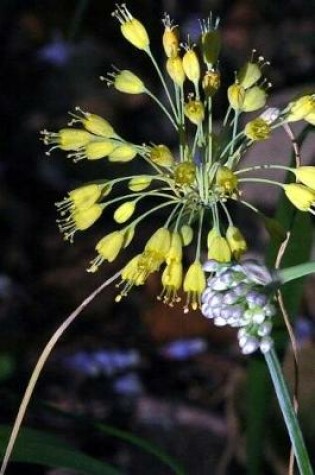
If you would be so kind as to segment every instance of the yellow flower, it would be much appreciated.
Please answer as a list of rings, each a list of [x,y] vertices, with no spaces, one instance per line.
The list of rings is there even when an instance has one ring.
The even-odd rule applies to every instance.
[[[69,128],[63,128],[56,133],[50,132],[46,130],[42,131],[42,135],[44,136],[43,141],[46,145],[53,145],[46,154],[49,155],[51,151],[57,148],[66,151],[74,151],[79,149],[89,143],[94,137],[88,132],[84,130]]]
[[[236,175],[232,172],[232,170],[225,166],[223,166],[218,168],[215,178],[216,184],[218,186],[220,191],[225,194],[231,195],[237,188],[238,184],[238,179]]]
[[[190,305],[193,310],[195,310],[201,306],[201,295],[204,290],[206,286],[206,280],[204,272],[200,261],[196,260],[193,264],[191,264],[185,276],[183,284],[183,289],[187,294],[186,303],[184,307],[184,313],[188,313]]]
[[[304,117],[304,120],[311,124],[315,126],[315,111],[312,112],[308,114]]]
[[[190,162],[183,162],[176,166],[174,173],[175,182],[178,184],[183,185],[191,185],[195,182],[196,174],[196,167],[194,163]]]
[[[171,238],[170,247],[166,256],[166,263],[169,264],[172,262],[177,262],[177,263],[182,261],[182,240],[180,235],[178,232],[174,232],[171,234]]]
[[[152,178],[145,175],[138,175],[140,176],[136,176],[130,180],[128,184],[128,188],[132,191],[137,192],[142,191],[146,189],[150,186],[152,179]]]
[[[113,84],[115,89],[123,93],[132,94],[140,94],[146,92],[145,86],[141,79],[129,70],[122,70],[117,73],[113,73]],[[108,80],[108,84],[111,84],[110,80]]]
[[[213,259],[219,262],[231,262],[231,251],[227,241],[224,237],[222,237],[218,231],[214,228],[209,232],[207,241],[208,245],[208,258]]]
[[[98,201],[102,194],[103,185],[94,184],[90,184],[77,188],[73,190],[68,193],[69,197],[68,200],[71,202],[72,206],[78,209],[86,209],[90,207]]]
[[[244,101],[241,107],[241,110],[245,112],[249,112],[254,111],[261,108],[266,104],[267,94],[265,90],[257,86],[253,86],[245,91]]]
[[[257,118],[247,123],[244,130],[245,135],[249,138],[254,141],[264,140],[270,137],[271,131],[270,125],[263,119],[261,118]]]
[[[84,126],[86,130],[96,135],[107,138],[115,137],[116,135],[113,128],[109,122],[103,118],[97,115],[87,112],[83,111],[80,107],[76,107],[75,109],[78,114],[78,111],[81,115],[71,113],[69,114],[73,117],[69,124],[72,125],[76,123],[80,123]]]
[[[190,99],[188,103],[185,103],[184,107],[184,111],[185,115],[190,121],[196,125],[200,124],[204,119],[205,114],[204,111],[204,107],[201,101],[197,100],[192,100]]]
[[[245,89],[247,89],[253,86],[260,79],[262,75],[261,70],[261,68],[258,63],[248,62],[246,62],[242,68],[240,70],[237,75],[237,79],[239,84]]]
[[[202,86],[204,91],[206,95],[212,97],[217,91],[220,87],[221,80],[221,76],[219,72],[218,71],[210,70],[212,71],[207,71],[204,76],[202,82]]]
[[[247,248],[247,244],[244,237],[238,228],[230,225],[228,228],[226,232],[226,238],[233,255],[234,258],[238,260],[244,252],[246,252]]]
[[[178,56],[174,57],[172,57],[167,60],[166,64],[166,68],[169,75],[173,81],[177,86],[182,87],[185,80],[185,72],[183,67],[183,63],[182,59]]]
[[[100,204],[94,204],[87,208],[75,208],[72,210],[70,210],[70,216],[57,220],[58,226],[60,231],[64,233],[64,239],[73,242],[74,234],[78,231],[82,231],[87,229],[92,226],[101,215],[103,211],[104,206]]]
[[[120,224],[126,222],[133,214],[135,210],[136,206],[135,202],[133,201],[128,201],[119,206],[115,211],[113,217],[116,222]]]
[[[98,254],[96,258],[91,261],[90,266],[87,270],[89,272],[96,272],[101,264],[105,261],[112,262],[115,260],[123,245],[124,241],[124,234],[119,231],[115,231],[103,237],[97,244],[95,248]]]
[[[189,80],[195,84],[197,84],[200,78],[200,67],[198,58],[196,52],[192,49],[188,47],[188,48],[184,55],[182,60],[183,64],[183,68],[186,75]]]
[[[168,58],[173,58],[177,56],[179,47],[179,40],[178,27],[172,24],[169,15],[165,14],[163,21],[165,27],[162,39],[163,46],[165,53]]]
[[[177,293],[182,284],[183,274],[182,262],[172,261],[165,268],[162,275],[162,280],[163,290],[158,298],[164,302],[172,307],[174,303],[178,303],[181,300]]]
[[[109,153],[108,158],[110,162],[128,162],[132,160],[137,154],[137,150],[131,145],[127,144],[123,144],[115,147],[112,152]]]
[[[314,207],[315,201],[315,191],[301,184],[297,184],[293,183],[294,184],[287,184],[283,185],[283,188],[287,197],[292,203],[296,208],[302,211],[308,211],[314,214],[312,207]]]
[[[141,50],[148,52],[150,43],[149,37],[145,28],[143,24],[138,20],[134,18],[124,4],[120,5],[117,5],[117,10],[113,12],[113,16],[117,18],[121,25],[121,30],[122,34],[132,45]]]
[[[192,242],[193,238],[193,230],[191,226],[187,225],[183,225],[180,230],[181,238],[182,236],[182,241],[184,246],[187,246]]]
[[[315,190],[315,167],[313,166],[301,166],[299,167],[291,170],[295,173],[296,178],[305,185],[313,190]]]
[[[166,167],[170,167],[174,162],[174,158],[170,150],[167,146],[161,144],[161,145],[154,146],[150,151],[150,158],[152,162],[160,166]]]
[[[245,89],[240,85],[236,83],[233,83],[228,89],[228,99],[231,107],[235,110],[240,110],[242,107],[244,102],[245,96]]]
[[[97,160],[105,157],[109,155],[116,147],[115,143],[108,140],[99,140],[93,141],[88,143],[88,144],[77,151],[68,154],[68,157],[73,159],[74,163],[84,159],[91,160]]]
[[[315,114],[315,94],[303,96],[298,99],[290,104],[290,108],[288,116],[286,118],[287,121],[290,122],[306,119],[307,121],[307,117],[311,116],[311,114]]]
[[[147,275],[144,270],[140,263],[143,258],[142,254],[139,254],[132,258],[123,269],[121,273],[121,283],[117,286],[123,286],[122,290],[120,291],[119,295],[116,296],[115,301],[120,302],[122,298],[127,296],[132,287],[135,286],[143,285],[147,277]]]
[[[169,230],[163,227],[158,229],[150,238],[147,242],[144,251],[153,255],[156,260],[161,261],[161,264],[165,260],[171,244],[171,236]]]

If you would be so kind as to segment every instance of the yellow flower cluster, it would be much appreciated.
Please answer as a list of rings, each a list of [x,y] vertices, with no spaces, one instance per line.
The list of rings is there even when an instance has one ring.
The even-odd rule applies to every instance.
[[[201,22],[199,46],[180,42],[180,31],[167,14],[163,18],[164,29],[161,40],[165,56],[165,75],[152,53],[149,35],[144,25],[130,13],[125,5],[120,5],[112,15],[119,21],[123,37],[151,61],[165,94],[165,101],[161,99],[145,85],[144,81],[132,71],[116,69],[100,79],[123,94],[147,94],[165,116],[177,137],[177,147],[172,150],[162,140],[160,144],[134,144],[122,138],[106,119],[77,108],[67,127],[55,132],[43,131],[43,142],[50,146],[48,153],[57,148],[66,152],[74,161],[107,158],[112,162],[122,162],[119,177],[88,184],[70,192],[62,202],[57,204],[61,217],[58,221],[60,229],[71,242],[76,232],[86,230],[101,216],[103,211],[112,209],[113,220],[119,227],[105,236],[95,245],[96,257],[91,261],[88,271],[95,272],[104,261],[112,262],[131,242],[143,222],[166,210],[166,217],[146,243],[142,252],[131,259],[121,271],[120,289],[117,301],[126,296],[131,288],[143,285],[152,273],[161,271],[162,290],[158,298],[170,305],[180,301],[182,291],[186,293],[184,311],[199,308],[206,281],[202,263],[207,251],[208,258],[224,263],[238,260],[247,250],[246,239],[233,221],[229,207],[231,201],[256,209],[241,198],[243,183],[258,182],[281,187],[289,199],[298,209],[314,213],[315,199],[315,167],[301,166],[295,169],[278,165],[259,164],[249,168],[241,168],[240,164],[245,153],[256,141],[267,140],[276,128],[293,121],[302,119],[315,124],[315,94],[301,96],[282,110],[267,109],[241,127],[239,119],[242,114],[265,108],[270,85],[263,75],[263,69],[268,63],[261,57],[255,58],[255,53],[235,75],[235,81],[227,88],[228,108],[220,130],[213,131],[213,109],[215,105],[215,94],[221,86],[221,75],[218,61],[221,44],[219,21],[211,16]],[[242,176],[246,173],[274,168],[283,168],[296,175],[296,183],[284,184],[265,178]],[[130,175],[125,171],[125,163],[135,158],[139,161],[140,174]],[[193,248],[188,256],[193,256],[187,270],[183,265],[183,252],[188,245]],[[125,185],[126,192],[111,194],[116,185]],[[141,201],[148,204],[147,210],[138,205]]]

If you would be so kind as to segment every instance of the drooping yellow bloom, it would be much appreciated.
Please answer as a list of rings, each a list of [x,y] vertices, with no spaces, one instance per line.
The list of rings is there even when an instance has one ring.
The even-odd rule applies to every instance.
[[[135,201],[128,201],[119,206],[115,211],[113,217],[116,222],[121,224],[124,223],[130,219],[134,212],[136,207],[136,205]]]
[[[112,15],[116,17],[119,21],[121,25],[121,30],[122,34],[132,45],[141,50],[148,52],[149,50],[150,42],[148,34],[143,24],[138,20],[134,18],[126,7],[123,3],[122,5],[117,5],[117,10],[114,11]]]
[[[204,112],[204,107],[201,101],[189,99],[188,103],[185,103],[184,110],[185,115],[193,124],[197,125],[201,123],[204,119],[205,111]]]
[[[73,118],[70,122],[69,126],[76,123],[81,123],[87,131],[98,136],[107,138],[111,138],[116,136],[114,129],[108,121],[98,115],[83,111],[80,107],[75,107],[76,114],[70,113]],[[79,112],[82,115],[78,115]]]
[[[56,133],[52,133],[45,130],[42,133],[44,137],[43,140],[46,145],[53,145],[46,154],[50,154],[51,151],[57,148],[66,151],[73,151],[78,150],[86,145],[93,139],[93,135],[88,132],[84,130],[75,129],[71,128],[63,128]]]
[[[75,189],[69,192],[69,196],[68,200],[72,203],[70,204],[77,209],[86,209],[90,207],[98,201],[102,194],[103,185],[95,184],[90,184]]]
[[[244,101],[240,109],[244,112],[251,112],[257,110],[261,108],[266,104],[267,94],[265,90],[258,86],[254,86],[245,91]]]
[[[93,141],[89,142],[86,146],[82,147],[79,150],[67,155],[68,157],[73,159],[74,163],[84,159],[91,160],[97,160],[109,156],[112,152],[117,146],[114,141],[106,140],[101,140]]]
[[[289,113],[286,119],[289,122],[297,121],[300,120],[305,119],[312,114],[315,114],[315,94],[303,96],[298,99],[290,104],[290,108]]]
[[[257,118],[247,123],[244,130],[245,135],[249,138],[254,141],[264,140],[269,138],[271,133],[271,128],[269,124],[262,118]]]
[[[301,184],[291,183],[293,184],[288,184],[282,185],[286,195],[293,205],[301,211],[308,211],[313,213],[315,212],[311,209],[315,204],[315,191]]]
[[[167,60],[166,64],[166,68],[169,75],[173,81],[177,86],[182,87],[184,83],[185,79],[185,72],[183,67],[183,63],[182,59],[178,56],[174,57],[172,57]]]
[[[96,272],[101,264],[105,261],[112,262],[115,260],[123,246],[124,240],[124,234],[119,231],[115,231],[103,237],[97,244],[95,248],[98,254],[96,258],[91,261],[90,266],[87,270],[89,272]]]
[[[305,116],[304,119],[306,121],[312,125],[314,125],[315,127],[315,111],[314,111],[310,113]]]
[[[167,167],[171,167],[174,163],[174,158],[171,151],[170,150],[167,146],[161,144],[161,145],[154,146],[150,151],[150,158],[152,162],[160,166]]]
[[[196,53],[192,48],[188,47],[184,55],[182,60],[183,64],[183,68],[186,75],[189,80],[195,84],[197,84],[200,78],[200,66],[198,58]]]
[[[163,288],[162,292],[158,298],[164,302],[172,307],[176,303],[177,303],[182,299],[178,296],[178,292],[181,287],[183,278],[183,267],[181,261],[179,262],[173,260],[166,266],[162,274],[162,282]]]
[[[134,146],[127,144],[124,144],[114,147],[113,151],[109,153],[108,158],[110,162],[128,162],[135,158],[137,154],[137,151]]]
[[[226,232],[226,237],[227,241],[232,253],[233,257],[238,260],[244,252],[246,252],[247,248],[247,244],[245,239],[241,232],[237,227],[229,225]]]
[[[59,229],[64,235],[64,239],[73,242],[74,234],[78,231],[83,231],[87,229],[93,225],[101,215],[105,206],[96,203],[87,208],[77,208],[75,207],[72,211],[70,208],[70,213],[68,217],[59,219],[57,221]]]
[[[208,245],[208,258],[213,259],[219,262],[231,262],[231,250],[227,241],[224,237],[223,238],[215,227],[209,232],[207,241]]]
[[[142,191],[146,189],[150,186],[152,179],[152,178],[145,175],[140,175],[131,179],[128,184],[128,187],[131,191],[138,192]]]
[[[140,94],[145,92],[146,90],[145,86],[141,79],[129,70],[123,70],[113,74],[114,79],[113,82],[114,88],[123,93],[132,94]],[[110,84],[110,82],[107,83]]]
[[[236,83],[233,83],[228,89],[228,99],[231,107],[235,110],[241,110],[243,106],[245,97],[245,90],[240,84]]]
[[[196,260],[193,264],[190,265],[184,279],[183,286],[184,291],[187,293],[186,303],[184,309],[184,313],[188,312],[190,306],[194,311],[201,306],[201,295],[204,290],[206,286],[206,280],[204,272],[200,261]]]
[[[166,256],[166,263],[169,264],[172,262],[176,262],[178,263],[182,261],[182,240],[180,235],[178,232],[174,232],[171,234],[171,238],[170,247]]]
[[[147,275],[144,268],[142,264],[141,266],[141,261],[143,261],[143,257],[142,254],[138,254],[130,260],[127,264],[123,269],[121,273],[121,281],[119,286],[123,286],[122,289],[115,299],[116,302],[120,302],[122,298],[127,296],[132,287],[135,286],[143,285],[146,279],[148,274]]]
[[[151,253],[157,261],[161,261],[161,264],[165,260],[171,244],[171,236],[169,230],[163,227],[158,229],[150,238],[146,244],[144,252]]]
[[[299,167],[291,170],[295,173],[296,178],[305,185],[315,191],[315,167],[313,166],[301,166]]]

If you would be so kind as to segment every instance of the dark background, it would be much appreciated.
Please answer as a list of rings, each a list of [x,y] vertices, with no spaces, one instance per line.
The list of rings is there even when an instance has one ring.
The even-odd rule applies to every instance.
[[[0,345],[1,421],[11,424],[31,370],[44,343],[71,310],[98,285],[122,265],[127,256],[110,266],[104,265],[96,275],[86,274],[85,269],[93,256],[95,243],[113,224],[104,222],[78,237],[72,246],[64,242],[57,229],[54,202],[59,201],[71,189],[89,180],[109,175],[113,172],[106,160],[75,165],[60,152],[47,157],[39,135],[40,129],[57,130],[67,123],[67,112],[77,106],[106,117],[123,136],[135,142],[149,141],[173,144],[174,139],[159,112],[142,96],[122,97],[97,79],[110,70],[112,64],[135,71],[158,93],[159,87],[147,58],[122,38],[117,23],[111,16],[114,1],[26,0],[0,2],[0,104],[1,116],[0,139]],[[43,405],[46,401],[69,413],[97,419],[137,434],[159,445],[183,463],[189,474],[245,474],[246,360],[240,357],[233,332],[214,328],[197,313],[183,316],[181,308],[171,311],[157,303],[156,294],[160,292],[158,278],[153,277],[145,287],[118,305],[113,303],[116,290],[112,288],[101,295],[68,331],[53,353],[41,378],[26,424],[62,435],[83,451],[121,467],[123,473],[163,475],[171,472],[152,458],[126,444],[86,428],[83,422],[57,415]],[[284,103],[297,92],[314,84],[315,60],[315,2],[311,0],[250,1],[194,0],[134,1],[127,2],[132,14],[146,24],[157,58],[161,52],[162,17],[165,10],[180,24],[183,35],[198,35],[198,18],[206,17],[210,10],[221,17],[223,47],[221,63],[224,85],[233,80],[235,70],[249,58],[253,47],[271,62],[268,74],[272,83],[271,102]],[[314,281],[309,279],[296,328],[299,342],[307,370],[302,391],[302,410],[309,416],[305,425],[306,437],[314,451],[315,419],[310,411],[315,398],[313,388],[314,318]],[[288,447],[281,426],[280,416],[274,409],[274,429],[266,444],[263,474],[284,474]],[[267,241],[258,224],[249,217],[240,217],[253,252],[263,256]],[[24,465],[22,473],[64,475],[68,472]],[[217,97],[216,120],[222,119],[227,101],[224,92]],[[129,252],[139,250],[151,231],[150,223]],[[275,203],[275,197],[260,203],[265,211],[272,213]],[[8,475],[21,473],[21,465],[9,467]],[[314,151],[307,151],[307,161],[314,164]],[[140,171],[135,161],[131,168]]]

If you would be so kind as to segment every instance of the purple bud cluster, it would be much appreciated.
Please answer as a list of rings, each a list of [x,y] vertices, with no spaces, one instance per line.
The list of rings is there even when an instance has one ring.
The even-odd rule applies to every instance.
[[[207,286],[202,295],[202,304],[201,311],[206,318],[212,319],[216,326],[224,326],[228,325],[234,328],[239,328],[237,335],[242,354],[250,354],[259,349],[264,354],[272,348],[273,341],[270,335],[272,328],[272,317],[276,314],[276,309],[272,302],[273,298],[270,288],[273,282],[273,277],[268,269],[255,261],[249,260],[235,264],[222,264],[210,259],[203,266],[205,271],[211,273],[207,281]]]

